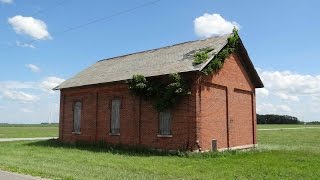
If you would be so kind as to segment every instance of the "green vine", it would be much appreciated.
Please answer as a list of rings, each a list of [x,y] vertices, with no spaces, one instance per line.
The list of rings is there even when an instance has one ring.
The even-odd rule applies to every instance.
[[[210,48],[206,48],[202,50],[201,51],[194,54],[194,58],[193,65],[197,65],[202,63],[206,61],[209,57],[209,56],[208,52],[209,53],[215,49]]]
[[[207,75],[215,73],[219,71],[222,67],[226,58],[236,50],[239,44],[240,40],[240,38],[238,34],[238,31],[235,27],[233,30],[233,35],[228,38],[228,42],[226,46],[216,55],[214,57],[210,62],[202,71],[203,73]]]
[[[154,106],[156,110],[160,112],[170,108],[179,100],[182,96],[191,94],[186,82],[183,80],[179,74],[170,74],[169,79],[167,83],[162,83],[151,78],[146,78],[142,75],[134,75],[131,80],[128,81],[129,86],[129,90],[134,94],[138,96],[143,97],[146,99],[150,99],[154,100]]]
[[[147,100],[150,99],[154,101],[154,106],[156,110],[160,112],[170,108],[174,106],[179,99],[183,96],[192,94],[191,93],[187,84],[182,78],[179,74],[170,74],[167,82],[165,83],[161,82],[155,78],[147,78],[142,75],[133,75],[132,79],[128,81],[129,86],[129,90],[134,94],[138,96],[142,97]],[[226,46],[217,54],[214,57],[202,71],[206,75],[212,74],[218,72],[222,67],[226,58],[237,49],[240,41],[238,32],[234,27],[233,35],[228,38],[228,42]],[[193,65],[197,65],[202,63],[206,61],[209,57],[209,53],[214,50],[211,48],[205,48],[198,52],[193,55],[194,58]]]

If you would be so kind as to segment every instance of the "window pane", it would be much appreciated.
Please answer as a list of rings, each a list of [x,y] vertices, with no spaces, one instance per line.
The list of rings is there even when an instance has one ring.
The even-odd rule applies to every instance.
[[[159,130],[161,135],[171,135],[171,112],[168,110],[164,111],[159,113]]]
[[[82,103],[80,102],[76,102],[74,105],[74,113],[73,117],[74,115],[73,124],[73,131],[77,133],[81,132],[80,131],[81,123],[81,117]]]
[[[111,122],[111,133],[117,134],[120,133],[120,108],[121,104],[120,100],[112,100]]]

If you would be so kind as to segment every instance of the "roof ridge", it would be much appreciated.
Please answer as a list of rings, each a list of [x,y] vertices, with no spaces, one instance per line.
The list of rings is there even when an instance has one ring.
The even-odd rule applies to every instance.
[[[206,41],[212,39],[218,38],[228,35],[229,37],[232,33],[230,34],[223,35],[221,36],[211,37],[203,39],[193,40],[184,42],[171,45],[165,46],[158,48],[152,49],[141,51],[136,52],[122,55],[104,59],[97,61],[97,63],[102,62],[107,60],[111,60],[124,57],[138,54],[149,52],[155,51],[163,49],[170,48],[176,46],[182,45],[184,44],[197,42]]]

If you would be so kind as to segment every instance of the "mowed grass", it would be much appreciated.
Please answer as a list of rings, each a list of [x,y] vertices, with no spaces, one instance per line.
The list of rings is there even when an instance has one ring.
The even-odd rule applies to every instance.
[[[293,151],[297,151],[301,152],[301,151],[313,153],[320,153],[320,125],[306,126],[307,127],[313,127],[311,128],[305,128],[298,125],[294,126],[294,125],[289,126],[287,125],[268,125],[268,128],[263,127],[259,126],[259,129],[279,129],[281,130],[269,131],[258,131],[259,148],[264,149],[268,149]],[[302,128],[300,129],[280,129],[282,128]]]
[[[159,154],[149,153],[135,153],[123,150],[107,150],[100,148],[68,145],[62,146],[53,141],[17,142],[12,142],[0,143],[0,169],[18,172],[38,176],[55,179],[319,179],[320,175],[320,129],[301,129],[297,130],[265,131],[258,131],[259,141],[260,146],[257,150],[243,151],[235,151],[220,153],[212,153],[180,155],[169,155],[163,156]]]
[[[0,125],[0,138],[24,138],[43,137],[57,137],[58,135],[58,125]]]

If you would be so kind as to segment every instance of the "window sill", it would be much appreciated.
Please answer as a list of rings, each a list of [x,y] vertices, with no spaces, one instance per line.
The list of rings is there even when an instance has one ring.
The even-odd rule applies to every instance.
[[[81,135],[81,132],[72,132],[73,135]]]
[[[162,135],[158,134],[157,137],[164,138],[172,138],[174,136],[170,135]]]
[[[120,133],[109,133],[110,136],[120,136]]]

